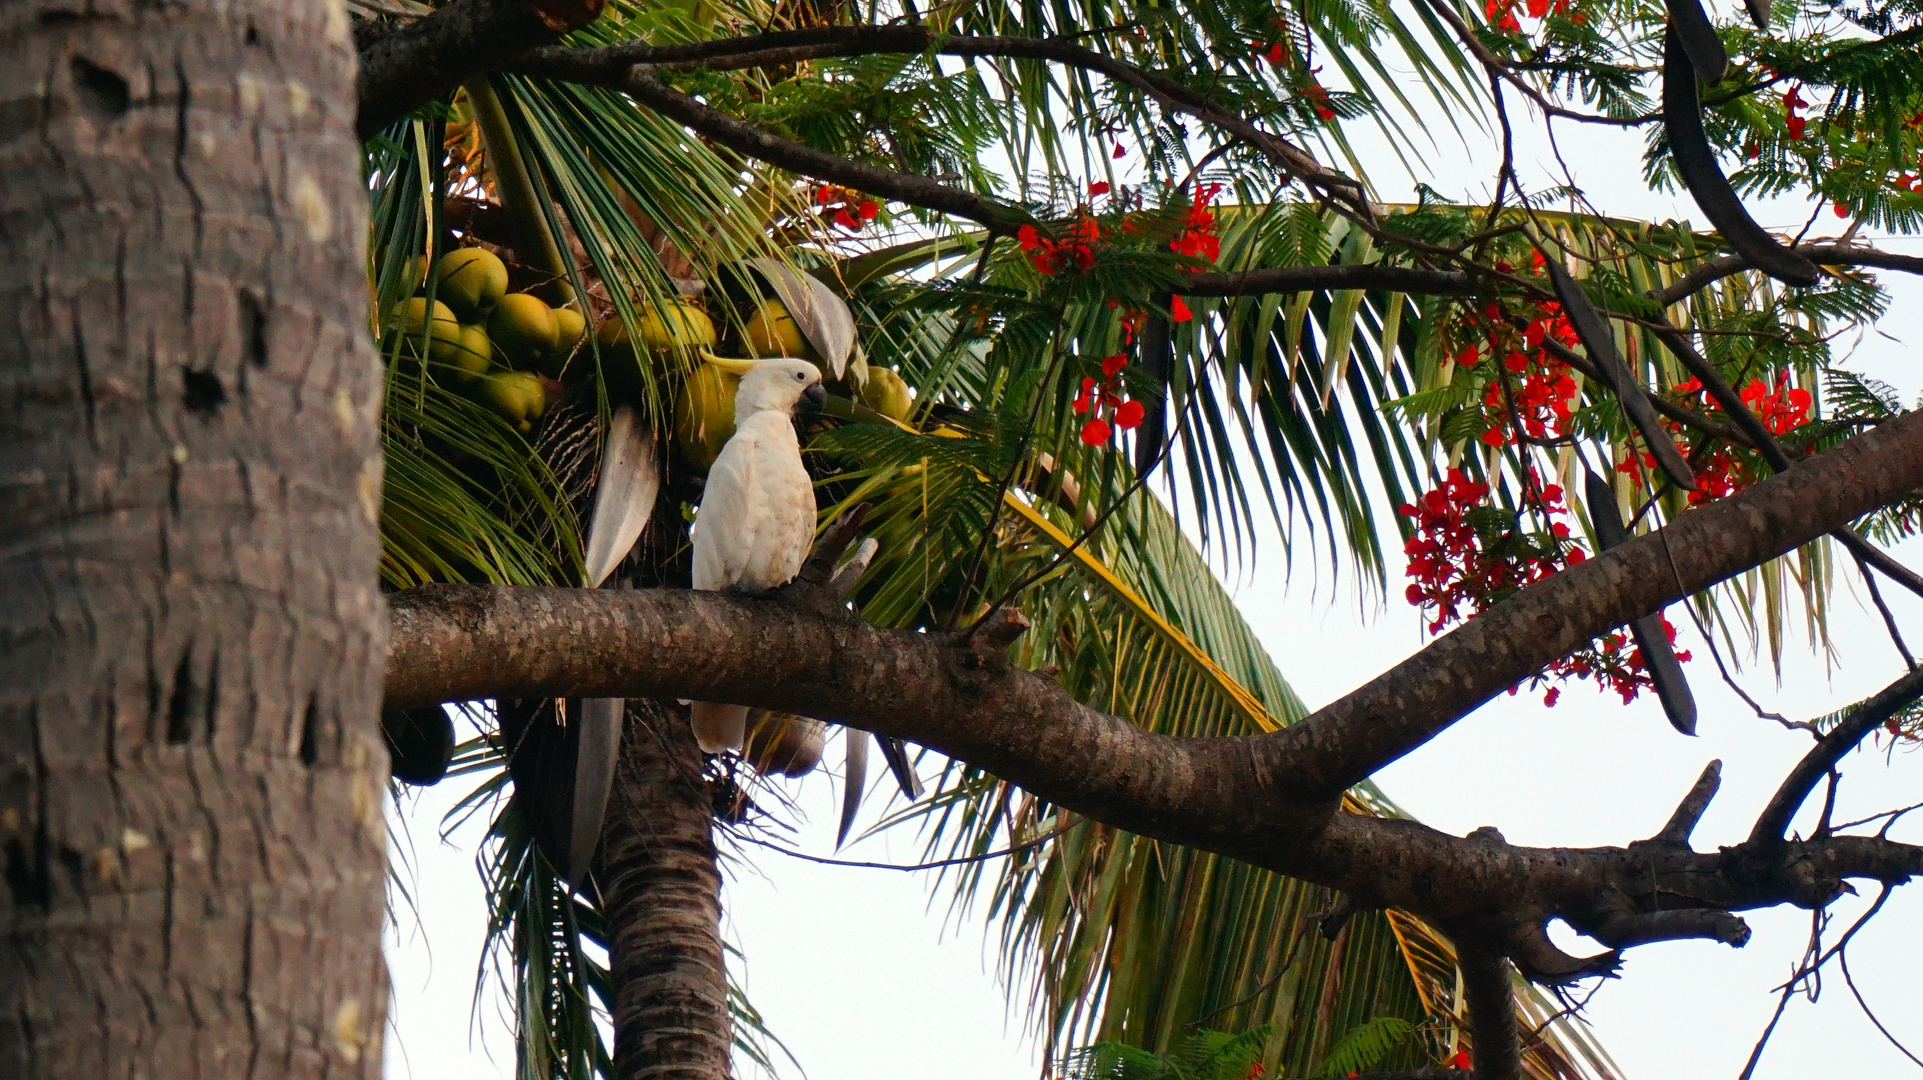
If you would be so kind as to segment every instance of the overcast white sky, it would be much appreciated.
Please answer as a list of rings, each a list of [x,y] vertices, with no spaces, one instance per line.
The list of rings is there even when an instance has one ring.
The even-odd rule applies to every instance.
[[[1020,1009],[1009,1011],[981,925],[931,908],[924,875],[820,866],[764,851],[726,885],[727,935],[746,954],[745,985],[770,1026],[817,1080],[892,1080],[930,1074],[950,1080],[1024,1080],[1040,1067]],[[1725,761],[1723,790],[1695,835],[1698,850],[1738,840],[1808,738],[1757,718],[1724,687],[1686,619],[1675,619],[1698,659],[1685,666],[1701,705],[1701,737],[1676,736],[1652,700],[1628,707],[1579,685],[1549,711],[1530,695],[1494,702],[1377,777],[1383,790],[1420,820],[1455,834],[1494,824],[1514,843],[1551,845],[1619,844],[1651,835],[1710,758]],[[475,960],[485,921],[473,859],[476,828],[436,841],[439,817],[458,795],[458,781],[423,794],[406,815],[412,838],[407,875],[424,918],[405,912],[389,953],[395,988],[387,1074],[391,1080],[510,1078],[513,1058],[498,994],[474,999]],[[1775,1003],[1772,991],[1800,956],[1809,928],[1808,913],[1787,910],[1749,915],[1756,936],[1744,950],[1699,943],[1650,945],[1630,952],[1622,977],[1595,996],[1588,1017],[1628,1078],[1736,1077]],[[1287,582],[1274,538],[1265,538],[1248,573],[1229,584],[1287,678],[1312,708],[1342,695],[1421,645],[1420,624],[1402,601],[1366,602],[1304,572]],[[1787,650],[1781,684],[1765,666],[1748,666],[1739,679],[1767,708],[1801,719],[1861,698],[1900,674],[1900,661],[1849,574],[1830,616],[1836,655],[1828,665],[1799,637]],[[1830,978],[1817,1002],[1792,1003],[1756,1076],[1768,1080],[1834,1075],[1887,1078],[1918,1071],[1871,1027],[1839,978]],[[1923,1057],[1923,1023],[1916,1014],[1923,950],[1911,929],[1923,919],[1923,883],[1899,890],[1849,953],[1856,982],[1887,1025]],[[1638,175],[1640,135],[1564,128],[1562,150],[1593,199],[1614,214],[1689,218],[1692,206],[1646,193]],[[1856,349],[1854,365],[1895,385],[1913,402],[1923,384],[1915,347],[1923,341],[1923,286],[1901,281],[1893,314]],[[1901,751],[1848,758],[1839,812],[1844,819],[1923,799],[1923,758]],[[802,783],[797,794],[812,818],[799,843],[810,852],[833,856],[831,784],[818,776]],[[1459,149],[1438,153],[1436,188],[1471,199],[1486,195],[1488,182]],[[919,854],[911,836],[877,838],[841,854],[845,858],[912,863]],[[1923,600],[1885,588],[1914,645],[1923,646]],[[1757,208],[1766,226],[1799,228],[1813,207],[1780,202]],[[1531,186],[1548,186],[1545,148],[1526,143],[1517,160]],[[1923,565],[1923,544],[1897,550],[1910,565]],[[1382,199],[1410,198],[1379,173]],[[1868,899],[1837,905],[1839,920],[1852,919]],[[1923,822],[1893,834],[1923,843]],[[1818,233],[1840,223],[1823,213]]]

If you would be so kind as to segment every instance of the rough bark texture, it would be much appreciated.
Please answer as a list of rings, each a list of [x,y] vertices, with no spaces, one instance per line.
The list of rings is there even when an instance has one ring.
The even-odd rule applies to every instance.
[[[562,34],[597,17],[605,0],[452,0],[429,17],[374,34],[361,53],[357,125],[361,137],[369,137],[429,101],[453,90],[459,83],[495,70],[534,48],[557,40]]]
[[[18,0],[0,7],[0,590],[0,842],[6,881],[0,900],[0,1077],[378,1077],[386,995],[381,954],[385,757],[376,723],[385,640],[377,583],[379,369],[367,340],[362,266],[367,201],[352,133],[353,52],[347,16],[336,0]]]
[[[1004,647],[1023,626],[1012,613],[971,636],[897,632],[870,626],[799,585],[769,600],[675,590],[602,591],[434,587],[396,596],[388,694],[398,704],[512,695],[575,694],[702,698],[801,712],[916,741],[999,775],[1056,804],[1135,833],[1212,850],[1350,894],[1359,907],[1395,906],[1498,947],[1532,977],[1555,980],[1612,969],[1616,957],[1570,958],[1551,945],[1543,926],[1557,916],[1615,949],[1674,937],[1705,937],[1740,945],[1748,929],[1729,912],[1779,904],[1827,905],[1850,877],[1899,882],[1923,870],[1923,849],[1864,836],[1762,844],[1706,855],[1659,838],[1627,848],[1521,848],[1488,831],[1456,838],[1419,825],[1336,812],[1342,789],[1419,746],[1479,705],[1590,638],[1793,548],[1923,485],[1923,414],[1910,414],[1521,592],[1345,697],[1279,733],[1231,739],[1180,739],[1157,735],[1078,703],[1046,678],[1007,666]]]
[[[1460,945],[1459,956],[1465,1003],[1468,1008],[1473,1035],[1474,1080],[1518,1080],[1521,1074],[1520,1047],[1514,1001],[1508,968],[1500,956],[1482,951],[1478,946]]]
[[[720,880],[712,831],[712,803],[702,776],[703,758],[684,712],[656,701],[631,700],[607,821],[602,834],[600,882],[610,934],[614,984],[615,1070],[618,1080],[713,1080],[730,1075],[731,1033],[720,925]]]

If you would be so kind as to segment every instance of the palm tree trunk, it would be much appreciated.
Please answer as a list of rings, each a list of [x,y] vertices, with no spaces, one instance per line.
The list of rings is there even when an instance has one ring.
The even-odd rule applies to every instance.
[[[0,1077],[378,1077],[386,997],[381,951],[385,757],[376,725],[386,633],[377,586],[379,366],[368,342],[362,266],[367,199],[352,132],[353,52],[345,10],[328,0],[21,0],[0,6],[0,494],[0,930]]]
[[[615,1074],[618,1080],[719,1080],[730,1075],[731,1027],[720,935],[720,880],[713,837],[711,799],[702,774],[703,759],[684,711],[660,702],[630,699],[621,755],[603,836],[602,872],[614,981]]]

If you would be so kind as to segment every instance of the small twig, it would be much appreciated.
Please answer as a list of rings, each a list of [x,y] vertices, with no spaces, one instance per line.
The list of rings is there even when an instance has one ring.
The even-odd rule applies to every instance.
[[[1792,984],[1782,988],[1776,1009],[1757,1042],[1743,1070],[1739,1075],[1738,1080],[1750,1080],[1772,1034],[1794,992]]]
[[[1725,684],[1749,706],[1758,718],[1771,720],[1790,730],[1802,730],[1820,739],[1821,733],[1814,725],[1803,721],[1792,721],[1780,714],[1766,710],[1735,680],[1727,667],[1711,632],[1695,609],[1694,605],[1686,601],[1682,606],[1687,611],[1706,644]]]
[[[1884,1025],[1867,1004],[1866,1000],[1854,983],[1852,975],[1848,967],[1846,954],[1840,954],[1839,964],[1845,979],[1845,983],[1865,1015],[1872,1023],[1895,1048],[1915,1064],[1923,1068],[1923,1061],[1905,1047]]]
[[[1893,643],[1908,668],[1914,671],[1918,666],[1914,657],[1906,645],[1893,613],[1883,598],[1874,576],[1864,559],[1852,552],[1860,575],[1864,581],[1871,598],[1882,618]]]

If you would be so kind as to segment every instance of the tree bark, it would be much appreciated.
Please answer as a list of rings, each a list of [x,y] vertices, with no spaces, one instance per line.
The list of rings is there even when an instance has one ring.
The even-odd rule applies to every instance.
[[[379,368],[368,341],[362,268],[367,200],[352,132],[353,50],[346,12],[327,0],[23,0],[0,7],[0,553],[0,839],[6,886],[0,893],[0,1077],[378,1077],[386,997],[381,951],[385,756],[376,724],[386,635],[377,582]]]
[[[732,1039],[720,926],[720,879],[712,830],[712,801],[702,776],[703,759],[684,711],[653,700],[630,700],[619,765],[603,834],[600,877],[610,938],[614,987],[615,1073],[617,1080],[710,1080],[730,1075]]]

